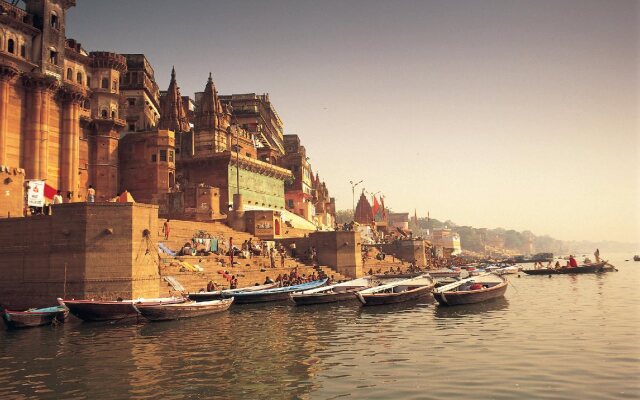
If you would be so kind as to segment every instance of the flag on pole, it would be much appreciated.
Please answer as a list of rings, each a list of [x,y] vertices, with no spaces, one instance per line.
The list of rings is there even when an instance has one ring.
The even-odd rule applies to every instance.
[[[376,217],[380,208],[380,205],[375,195],[374,194],[373,205],[373,210],[372,208],[374,218]]]
[[[384,196],[381,196],[381,205],[382,213],[381,211],[382,217],[382,219],[386,218],[386,212],[384,202]]]

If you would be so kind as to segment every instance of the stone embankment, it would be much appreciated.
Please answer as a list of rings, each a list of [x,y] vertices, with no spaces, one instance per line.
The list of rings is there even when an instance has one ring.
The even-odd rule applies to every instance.
[[[251,286],[257,283],[262,284],[267,277],[274,279],[280,274],[288,274],[296,268],[299,275],[309,276],[314,272],[317,276],[320,270],[337,280],[344,280],[349,279],[326,266],[320,266],[314,267],[288,255],[285,259],[285,265],[282,269],[280,256],[276,255],[275,260],[276,268],[271,268],[269,256],[255,256],[249,259],[235,257],[233,267],[229,256],[212,254],[208,256],[178,256],[174,257],[161,253],[159,264],[159,272],[162,277],[173,276],[188,292],[194,292],[206,287],[208,282],[212,281],[222,287],[228,288],[229,283],[222,273],[226,271],[237,278],[239,287]],[[161,242],[173,250],[177,250],[190,241],[201,231],[209,235],[227,241],[232,236],[234,245],[240,245],[251,238],[254,243],[259,243],[260,239],[248,233],[236,231],[222,223],[216,222],[199,222],[172,220],[169,222],[170,228],[170,235],[169,240],[164,240],[162,229],[163,220],[160,220],[157,235],[157,242]],[[160,296],[173,293],[171,286],[162,278],[160,284]],[[202,268],[202,272],[189,271],[179,266],[179,261],[184,261],[191,265],[196,265]]]

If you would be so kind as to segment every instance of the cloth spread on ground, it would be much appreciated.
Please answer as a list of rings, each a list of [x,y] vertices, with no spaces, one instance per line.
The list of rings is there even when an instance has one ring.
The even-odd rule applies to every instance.
[[[163,243],[159,242],[161,243],[158,243],[158,246],[162,252],[171,256],[176,256],[177,254],[178,253],[174,251],[169,248]]]

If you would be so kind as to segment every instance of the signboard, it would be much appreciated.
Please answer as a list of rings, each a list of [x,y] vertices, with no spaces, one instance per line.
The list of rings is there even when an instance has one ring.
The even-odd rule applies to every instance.
[[[45,181],[33,180],[28,182],[28,192],[27,205],[31,207],[44,207],[45,203]]]

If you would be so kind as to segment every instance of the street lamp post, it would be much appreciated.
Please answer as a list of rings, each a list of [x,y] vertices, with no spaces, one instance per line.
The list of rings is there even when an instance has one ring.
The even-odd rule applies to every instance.
[[[354,181],[349,181],[352,187],[352,207],[353,217],[355,221],[355,187],[359,185],[359,184],[363,182],[363,180],[361,180],[356,183],[352,182]]]

